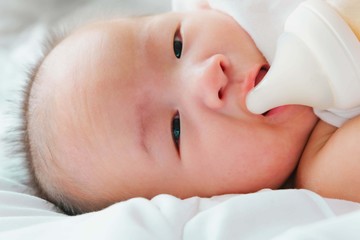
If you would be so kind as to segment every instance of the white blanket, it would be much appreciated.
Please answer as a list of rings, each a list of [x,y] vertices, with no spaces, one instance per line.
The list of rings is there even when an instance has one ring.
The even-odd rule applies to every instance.
[[[115,239],[178,240],[243,239],[360,239],[360,217],[359,204],[344,201],[325,199],[309,191],[303,190],[264,190],[253,194],[217,196],[212,198],[201,198],[195,197],[183,200],[167,195],[160,195],[150,200],[137,198],[116,204],[102,211],[71,217],[55,212],[50,204],[39,198],[22,193],[27,187],[0,177],[0,239],[51,239],[55,240],[72,239]]]
[[[314,193],[304,190],[264,190],[251,194],[218,196],[211,198],[200,198],[196,197],[183,200],[167,195],[160,195],[150,200],[138,198],[119,203],[101,211],[72,217],[56,212],[52,204],[29,194],[29,188],[19,183],[18,176],[12,174],[6,166],[22,161],[5,157],[3,142],[0,142],[0,239],[12,240],[17,239],[110,239],[144,239],[148,240],[155,239],[173,240],[182,239],[190,240],[214,239],[360,239],[360,207],[358,203],[323,198]],[[13,97],[24,78],[26,65],[34,59],[38,53],[38,40],[44,37],[47,27],[67,14],[75,15],[82,11],[94,10],[100,7],[116,9],[123,14],[136,13],[149,13],[170,9],[170,0],[147,1],[143,0],[113,1],[95,0],[91,1],[81,0],[68,1],[44,0],[0,0],[0,133],[3,136],[7,134],[4,127],[5,122],[11,124],[15,120],[1,113],[11,108],[5,100]]]

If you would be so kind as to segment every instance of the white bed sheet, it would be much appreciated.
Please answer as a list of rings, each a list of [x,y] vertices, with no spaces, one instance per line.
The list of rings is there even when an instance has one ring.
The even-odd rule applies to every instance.
[[[360,239],[360,233],[359,229],[360,219],[359,204],[344,201],[325,199],[309,191],[303,190],[263,190],[257,193],[240,195],[226,195],[209,198],[201,198],[195,197],[183,200],[167,195],[160,195],[150,200],[138,198],[115,204],[101,211],[72,217],[57,213],[53,210],[52,205],[39,198],[23,193],[27,187],[4,178],[0,178],[0,239],[90,239],[140,239],[188,240],[231,239]]]
[[[7,166],[22,162],[21,158],[15,159],[4,156],[5,144],[0,141],[0,239],[108,239],[231,239],[360,239],[360,207],[357,203],[323,198],[312,192],[303,190],[264,190],[253,194],[217,196],[212,198],[200,198],[196,197],[183,200],[167,195],[160,195],[150,200],[139,198],[116,204],[102,211],[71,217],[56,212],[52,204],[29,194],[29,188],[19,183],[20,176],[9,171]],[[4,99],[14,98],[24,78],[27,64],[32,62],[38,53],[38,40],[44,37],[47,27],[67,14],[74,15],[79,12],[115,6],[122,14],[159,12],[170,9],[170,0],[106,1],[95,0],[91,1],[81,0],[68,1],[42,0],[0,0],[0,136],[6,135],[6,125],[10,125],[17,120],[3,114],[12,108]]]

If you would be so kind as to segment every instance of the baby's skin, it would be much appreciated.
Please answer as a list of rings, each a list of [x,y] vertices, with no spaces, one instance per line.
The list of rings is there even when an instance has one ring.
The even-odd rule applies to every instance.
[[[248,193],[264,188],[279,188],[294,170],[317,119],[310,108],[302,106],[285,106],[270,111],[263,115],[255,115],[249,112],[245,104],[246,95],[262,78],[268,69],[269,65],[249,35],[229,15],[207,8],[189,12],[173,12],[154,16],[126,19],[116,19],[91,23],[73,32],[56,46],[45,58],[38,71],[30,93],[28,117],[28,132],[35,175],[43,192],[55,203],[61,198],[85,211],[97,210],[119,201],[137,196],[149,198],[161,193],[167,193],[183,198],[194,196],[209,196],[228,193]]]

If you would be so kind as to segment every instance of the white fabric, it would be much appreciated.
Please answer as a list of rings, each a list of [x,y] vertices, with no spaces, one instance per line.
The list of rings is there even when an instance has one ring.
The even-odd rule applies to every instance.
[[[343,109],[330,109],[324,110],[314,109],[314,112],[319,118],[327,123],[337,127],[341,127],[345,122],[355,117],[360,115],[360,106],[357,107],[349,109],[347,109],[341,110]]]
[[[195,9],[204,8],[205,8],[209,6],[209,4],[207,0],[172,0],[172,10],[175,11],[181,11],[179,12],[186,11],[191,11]]]
[[[0,238],[9,240],[18,239],[56,240],[71,239],[105,239],[109,240],[116,239],[176,240],[243,239],[310,239],[305,237],[333,239],[360,239],[360,231],[357,227],[360,223],[360,205],[355,203],[337,200],[327,200],[309,191],[303,190],[264,190],[253,194],[216,196],[212,198],[201,198],[195,197],[183,200],[167,195],[160,195],[150,200],[139,198],[116,204],[102,211],[71,217],[53,211],[52,205],[41,199],[22,193],[27,187],[0,177]],[[336,232],[334,236],[328,235]]]
[[[28,187],[19,183],[18,179],[7,166],[22,161],[4,157],[4,143],[0,141],[0,239],[12,240],[34,239],[38,240],[89,239],[120,239],[173,240],[252,239],[360,239],[360,208],[359,204],[346,201],[323,198],[309,191],[301,190],[264,190],[253,194],[216,196],[212,198],[200,198],[196,197],[183,200],[167,195],[160,195],[151,200],[139,198],[116,204],[101,211],[73,217],[56,212],[53,205],[37,197],[31,195]],[[121,12],[142,12],[142,7],[160,11],[164,9],[168,0],[160,1],[145,0],[113,1],[95,0],[91,1],[79,0],[66,1],[44,0],[14,0],[10,1],[0,1],[0,113],[9,108],[5,100],[13,95],[18,86],[22,82],[27,63],[32,61],[38,53],[38,40],[44,37],[47,27],[66,13],[77,13],[81,8],[98,9],[106,5],[121,7]],[[14,119],[0,114],[0,137],[7,134],[1,123],[12,123]]]

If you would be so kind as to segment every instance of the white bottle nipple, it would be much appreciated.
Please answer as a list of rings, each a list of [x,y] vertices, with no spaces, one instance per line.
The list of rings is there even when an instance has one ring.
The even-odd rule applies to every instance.
[[[285,31],[279,39],[273,64],[261,83],[250,92],[247,97],[247,106],[252,113],[260,114],[278,106],[290,104],[298,104],[310,106],[319,109],[327,109],[332,108],[347,109],[360,106],[360,44],[353,32],[340,16],[322,0],[308,0],[300,5],[289,17],[285,25]]]

